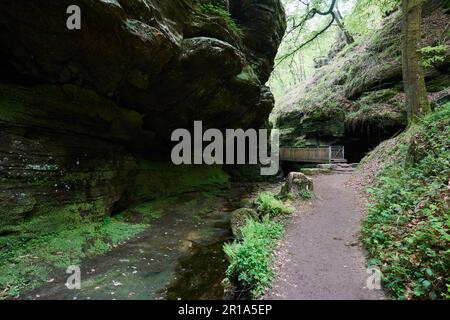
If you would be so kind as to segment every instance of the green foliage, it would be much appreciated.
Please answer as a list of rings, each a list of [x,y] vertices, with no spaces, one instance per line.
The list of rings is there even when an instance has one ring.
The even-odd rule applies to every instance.
[[[306,200],[310,200],[314,198],[314,192],[313,192],[309,190],[299,190],[297,194],[291,193],[293,192],[286,193],[282,192],[284,191],[283,189],[280,193],[279,197],[284,200],[295,200],[300,198],[301,199]],[[316,170],[315,168],[312,170]],[[304,168],[302,171],[305,170]]]
[[[304,28],[299,28],[285,35],[278,52],[276,67],[270,79],[269,83],[277,101],[283,100],[289,90],[305,80],[315,72],[315,65],[314,58],[327,56],[329,51],[335,42],[338,31],[337,27],[333,25],[315,41],[308,45],[285,60],[280,63],[280,59],[291,53],[301,44],[308,40],[328,23],[329,18],[315,19],[306,24]],[[292,29],[294,23],[298,23],[304,19],[306,13],[307,7],[297,0],[282,0],[283,4],[287,12],[288,31]],[[315,8],[323,10],[327,10],[329,6],[328,1],[321,1],[311,1],[309,8]]]
[[[271,217],[275,217],[281,215],[288,214],[292,213],[292,209],[286,207],[281,200],[277,199],[275,195],[269,192],[263,192],[258,194],[254,202],[256,207],[258,211],[261,211],[267,214]]]
[[[117,219],[108,217],[102,222],[85,221],[73,219],[66,221],[62,228],[44,233],[34,235],[25,232],[18,235],[14,234],[0,238],[0,299],[8,297],[14,297],[24,290],[29,290],[49,279],[47,274],[53,269],[66,268],[70,265],[79,264],[81,260],[86,257],[102,254],[110,250],[111,246],[122,242],[142,232],[148,226],[143,224],[129,224]],[[33,220],[33,225],[24,227],[30,232],[37,222]],[[58,213],[54,212],[52,217],[57,217]],[[64,212],[60,216],[68,217]]]
[[[223,19],[230,29],[239,36],[242,37],[243,33],[241,29],[231,15],[230,12],[223,7],[213,3],[209,3],[205,4],[202,4],[199,9],[200,14],[216,16],[223,18]]]
[[[351,15],[347,18],[346,22],[349,29],[352,33],[362,35],[366,35],[371,33],[380,28],[382,23],[383,18],[389,13],[397,9],[400,4],[400,0],[358,0],[355,6]]]
[[[309,200],[313,198],[314,197],[314,193],[312,191],[308,190],[301,190],[299,193],[300,197],[305,200]]]
[[[86,251],[86,255],[89,256],[91,256],[103,254],[109,251],[110,249],[110,245],[102,240],[98,239],[96,239],[89,247]]]
[[[241,229],[243,242],[235,241],[231,244],[225,244],[224,250],[231,263],[227,270],[227,277],[229,281],[237,277],[238,282],[244,286],[246,290],[250,290],[251,296],[256,298],[262,295],[273,279],[274,273],[271,267],[271,258],[273,250],[284,231],[284,226],[276,219],[271,221],[271,218],[279,218],[280,215],[288,214],[293,211],[286,207],[281,200],[277,199],[274,194],[267,192],[262,192],[257,195],[254,204],[264,217],[262,221],[256,221],[249,218]]]
[[[227,270],[227,278],[232,279],[235,275],[240,282],[250,290],[252,297],[256,298],[262,296],[274,277],[274,273],[271,267],[271,254],[278,241],[282,236],[285,228],[280,224],[266,217],[262,222],[257,222],[249,219],[246,224],[242,229],[243,238],[243,242],[235,242],[231,244],[225,244],[224,250],[231,263]]]
[[[363,226],[363,241],[372,257],[372,264],[378,265],[383,273],[385,286],[395,299],[449,299],[450,271],[450,210],[448,202],[448,181],[450,174],[450,103],[435,112],[425,117],[418,126],[410,128],[406,134],[412,137],[414,144],[407,149],[407,145],[402,146],[401,159],[389,164],[380,175],[378,185],[369,190],[371,202],[368,216]],[[413,153],[415,162],[408,160]]]
[[[421,49],[420,51],[422,55],[422,63],[423,67],[428,69],[432,68],[436,65],[445,61],[446,54],[447,50],[447,45],[443,44],[435,46],[428,46]]]

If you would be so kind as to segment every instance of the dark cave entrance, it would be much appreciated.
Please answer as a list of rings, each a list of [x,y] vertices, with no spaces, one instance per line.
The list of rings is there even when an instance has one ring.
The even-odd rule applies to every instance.
[[[345,129],[345,134],[342,138],[330,137],[321,137],[317,139],[317,146],[325,147],[328,146],[345,146],[345,158],[348,164],[355,163],[359,163],[366,155],[377,147],[380,143],[397,135],[405,130],[406,126],[398,123],[387,126],[386,125],[382,127],[378,126],[350,127]],[[302,168],[313,168],[317,167],[317,163],[297,162],[281,161],[281,167],[284,173],[285,172],[297,171]]]
[[[335,144],[338,145],[343,145],[345,148],[345,157],[348,163],[358,163],[370,152],[378,146],[382,142],[393,137],[402,132],[405,128],[405,126],[400,124],[381,127],[374,127],[368,126],[364,128],[347,128],[346,133],[344,138],[338,140]]]
[[[358,138],[350,138],[337,144],[343,145],[345,148],[345,157],[348,163],[358,163],[372,150],[379,144],[370,141]]]

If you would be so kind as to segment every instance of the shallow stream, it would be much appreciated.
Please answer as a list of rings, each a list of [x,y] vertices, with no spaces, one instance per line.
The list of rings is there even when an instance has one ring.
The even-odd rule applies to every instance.
[[[66,288],[65,283],[68,276],[61,269],[51,282],[21,297],[27,299],[155,299],[223,299],[222,281],[228,264],[222,249],[224,242],[231,240],[229,220],[231,212],[242,206],[242,201],[251,191],[252,187],[234,186],[229,190],[223,191],[216,195],[201,193],[191,193],[167,199],[161,209],[163,212],[162,217],[153,221],[147,230],[137,237],[115,248],[107,254],[84,260],[81,266],[81,290],[70,290]]]

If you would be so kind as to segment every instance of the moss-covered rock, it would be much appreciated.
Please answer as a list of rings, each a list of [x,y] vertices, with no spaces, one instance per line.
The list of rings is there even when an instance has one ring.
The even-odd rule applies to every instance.
[[[296,198],[308,198],[311,196],[314,189],[313,180],[302,173],[298,172],[291,172],[288,176],[285,183],[282,188],[280,192],[280,197],[285,198],[293,197]]]
[[[236,239],[240,240],[242,239],[242,235],[241,228],[245,226],[247,222],[248,219],[252,219],[255,220],[259,219],[259,216],[255,209],[250,209],[246,208],[242,208],[236,210],[232,212],[231,217],[231,227],[233,234]]]
[[[328,174],[332,172],[332,169],[328,168],[302,168],[298,171],[308,176],[313,176],[323,174]]]
[[[91,89],[98,95],[109,98],[121,107],[138,112],[144,121],[143,125],[155,134],[150,142],[158,142],[162,145],[166,145],[174,128],[191,126],[194,120],[202,120],[207,127],[221,127],[262,126],[273,106],[266,108],[262,101],[263,86],[272,70],[274,58],[286,27],[285,15],[280,0],[234,1],[188,0],[164,1],[149,0],[123,1],[100,1],[82,0],[77,3],[83,11],[81,30],[70,31],[60,26],[65,26],[67,4],[51,2],[26,4],[18,2],[2,2],[0,6],[0,66],[4,71],[0,77],[0,82],[70,84]],[[56,17],[43,22],[41,17]],[[244,6],[241,11],[234,10],[238,6]],[[29,52],[33,52],[33,59],[29,59]]]
[[[345,143],[353,139],[366,139],[365,143],[372,146],[393,135],[405,127],[407,122],[402,89],[401,48],[401,32],[400,13],[396,12],[386,18],[383,29],[366,38],[349,45],[335,55],[329,64],[317,70],[314,76],[305,84],[288,92],[284,98],[279,100],[272,116],[277,128],[281,129],[281,143],[285,145],[312,144],[322,144]],[[422,25],[424,37],[420,46],[424,47],[445,41],[450,44],[448,37],[442,37],[448,21],[448,15],[438,8],[427,6]],[[426,76],[427,85],[430,91],[440,91],[449,88],[448,73],[450,50],[442,54],[446,57],[433,68],[427,69]],[[430,96],[431,100],[435,98],[434,94]]]
[[[447,73],[447,75],[439,75],[438,77],[430,79],[426,84],[427,86],[427,91],[432,92],[440,92],[446,89],[450,88],[450,77]]]

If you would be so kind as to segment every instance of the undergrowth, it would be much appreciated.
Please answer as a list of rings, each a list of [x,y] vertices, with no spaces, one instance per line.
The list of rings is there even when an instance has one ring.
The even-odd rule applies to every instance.
[[[230,262],[229,266],[226,273],[228,281],[232,282],[236,278],[241,287],[241,294],[248,294],[252,298],[258,298],[262,296],[273,280],[274,276],[274,272],[271,267],[273,251],[284,232],[284,226],[281,220],[282,216],[293,211],[288,208],[278,199],[272,193],[266,192],[258,194],[254,203],[263,216],[261,220],[248,219],[241,231],[243,236],[243,240],[224,245],[224,250]]]
[[[279,215],[283,215],[292,213],[292,209],[285,206],[282,201],[278,199],[275,195],[269,192],[263,192],[258,194],[254,202],[257,210],[263,212],[271,217],[275,217]]]
[[[271,258],[272,252],[276,245],[278,240],[282,237],[284,230],[283,225],[275,221],[270,220],[267,216],[260,222],[249,219],[246,224],[242,229],[243,241],[230,244],[225,244],[224,250],[231,263],[227,270],[227,277],[230,279],[236,275],[240,283],[244,286],[245,290],[250,290],[251,296],[255,298],[263,295],[266,289],[270,284],[274,277],[274,273],[271,267]]]
[[[448,45],[442,44],[435,46],[428,46],[421,49],[420,50],[420,51],[422,55],[422,64],[425,69],[429,69],[434,67],[445,61],[446,58],[447,46]]]
[[[363,225],[363,241],[367,248],[372,259],[369,264],[379,266],[383,274],[383,282],[393,298],[400,299],[450,299],[450,293],[450,197],[448,188],[450,175],[450,104],[446,104],[434,113],[427,116],[417,125],[403,134],[409,137],[410,143],[400,147],[399,156],[382,170],[374,187],[369,189],[371,203],[368,215]]]

